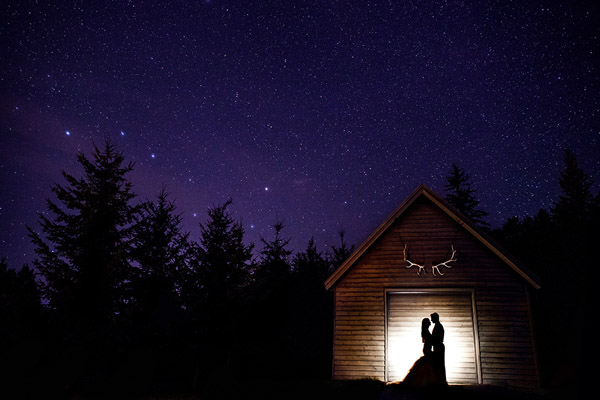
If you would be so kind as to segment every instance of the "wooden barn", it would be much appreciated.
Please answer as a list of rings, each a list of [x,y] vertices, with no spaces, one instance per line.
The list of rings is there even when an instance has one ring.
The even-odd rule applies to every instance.
[[[420,334],[421,320],[436,311],[445,330],[447,380],[451,384],[495,384],[517,386],[539,386],[539,379],[529,294],[540,287],[539,279],[502,249],[485,233],[425,185],[421,185],[402,203],[326,281],[326,289],[334,291],[335,303],[333,359],[333,379],[377,378],[384,381],[401,381],[412,365],[423,353]]]

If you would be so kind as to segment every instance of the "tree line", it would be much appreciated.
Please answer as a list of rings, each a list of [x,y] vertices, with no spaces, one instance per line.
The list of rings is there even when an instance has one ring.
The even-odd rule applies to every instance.
[[[91,158],[80,152],[76,157],[84,172],[80,178],[63,171],[64,184],[53,185],[54,200],[47,200],[47,213],[39,213],[39,228],[27,228],[36,250],[32,268],[10,269],[4,259],[0,263],[0,308],[3,367],[0,373],[21,387],[67,392],[119,390],[124,391],[198,390],[207,382],[248,377],[259,378],[330,378],[333,310],[331,293],[324,290],[324,281],[355,249],[345,241],[344,231],[329,253],[320,252],[311,237],[305,250],[292,254],[282,221],[274,222],[272,239],[262,238],[255,258],[254,244],[245,243],[243,226],[230,214],[231,199],[208,209],[208,220],[200,225],[200,236],[195,240],[181,228],[182,219],[164,186],[153,199],[136,203],[132,184],[126,176],[134,168],[108,140],[102,147],[94,147]],[[586,274],[592,267],[592,250],[598,238],[600,196],[591,194],[592,181],[578,166],[573,152],[566,151],[564,168],[559,181],[563,192],[551,210],[540,210],[536,216],[510,219],[499,229],[491,230],[485,219],[487,213],[480,209],[470,176],[455,164],[447,177],[446,200],[490,233],[542,278],[542,290],[535,294],[536,328],[544,332],[540,345],[545,375],[554,379],[554,374],[571,366],[575,375],[583,349],[577,322],[591,310],[585,298],[592,286]],[[553,347],[558,339],[567,344],[558,351]]]
[[[594,381],[589,367],[592,353],[590,346],[596,336],[587,328],[587,324],[595,320],[595,302],[592,293],[597,275],[595,268],[600,240],[600,192],[593,194],[593,180],[578,164],[575,154],[569,148],[564,151],[563,167],[558,180],[561,192],[549,209],[541,208],[535,215],[510,217],[500,228],[491,229],[484,219],[488,213],[480,208],[470,177],[462,168],[454,165],[447,179],[446,198],[452,205],[477,224],[541,279],[541,289],[531,292],[533,321],[542,385],[563,389],[575,389],[583,394],[587,385]]]
[[[340,231],[340,243],[326,253],[318,250],[312,237],[304,250],[292,255],[282,222],[274,222],[272,239],[263,238],[256,258],[253,244],[244,243],[244,228],[230,213],[231,200],[208,208],[208,220],[200,225],[200,237],[195,241],[181,227],[182,219],[164,186],[152,200],[137,202],[127,175],[134,168],[108,140],[102,147],[94,146],[91,158],[81,152],[76,157],[84,172],[80,178],[63,171],[64,184],[55,184],[52,189],[55,199],[47,200],[47,212],[39,214],[39,228],[28,227],[29,236],[35,247],[33,270],[26,265],[18,272],[9,268],[5,260],[0,264],[3,352],[7,360],[5,374],[25,386],[31,381],[43,380],[47,389],[76,391],[85,390],[194,390],[206,382],[224,378],[296,376],[327,378],[330,372],[332,316],[331,294],[324,290],[323,280],[354,251]],[[23,348],[13,347],[10,343],[21,343]]]

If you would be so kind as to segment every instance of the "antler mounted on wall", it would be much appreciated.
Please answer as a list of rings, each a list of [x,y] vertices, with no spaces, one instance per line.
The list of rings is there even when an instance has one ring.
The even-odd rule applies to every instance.
[[[453,247],[453,245],[451,245],[452,253],[450,259],[447,260],[441,263],[434,265],[432,265],[432,272],[434,276],[436,271],[440,276],[444,274],[440,272],[439,267],[441,266],[445,266],[446,268],[450,268],[452,267],[448,265],[448,263],[457,261],[455,257],[456,252]]]
[[[406,254],[407,244],[405,244],[403,252],[404,256],[404,261],[408,263],[409,264],[405,267],[407,268],[411,268],[412,266],[416,266],[418,267],[417,274],[425,273],[425,266],[413,262],[407,259]]]
[[[452,253],[451,253],[450,259],[447,260],[432,266],[432,273],[435,277],[436,271],[440,276],[445,275],[439,271],[439,267],[443,266],[447,268],[452,268],[449,263],[457,261],[456,257],[455,259],[456,252],[452,244],[451,246]],[[418,264],[409,260],[406,253],[407,247],[406,243],[403,250],[404,260],[407,263],[406,268],[410,268],[413,266],[418,266],[417,274],[426,273],[425,265]]]

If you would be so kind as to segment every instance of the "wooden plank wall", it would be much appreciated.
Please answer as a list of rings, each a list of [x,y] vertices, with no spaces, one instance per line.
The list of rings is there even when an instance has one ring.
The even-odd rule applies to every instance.
[[[475,305],[478,322],[479,341],[483,383],[534,386],[539,384],[534,352],[526,282],[453,220],[422,196],[403,214],[401,218],[335,286],[335,308],[333,374],[334,379],[385,378],[385,290],[397,288],[468,288],[475,290]],[[451,243],[456,250],[458,260],[451,269],[442,269],[443,276],[433,276],[429,267],[425,275],[418,275],[415,267],[407,269],[403,260],[403,244],[408,244],[409,259],[418,263],[437,263],[449,258]]]

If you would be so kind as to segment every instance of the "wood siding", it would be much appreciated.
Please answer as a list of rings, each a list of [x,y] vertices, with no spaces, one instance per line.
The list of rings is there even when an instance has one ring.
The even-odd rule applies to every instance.
[[[392,226],[335,285],[335,308],[333,374],[334,379],[353,379],[371,377],[384,380],[386,376],[386,335],[385,330],[386,290],[411,288],[420,289],[434,289],[465,288],[473,291],[477,318],[478,341],[482,384],[506,384],[524,386],[538,386],[538,379],[534,351],[526,282],[472,235],[426,198],[420,196],[410,206]],[[442,276],[432,276],[431,265],[449,258],[451,244],[457,250],[457,260],[451,269],[441,268]],[[403,260],[403,250],[405,243],[408,247],[408,258],[415,262],[427,264],[426,274],[418,276],[416,268],[407,269]]]

